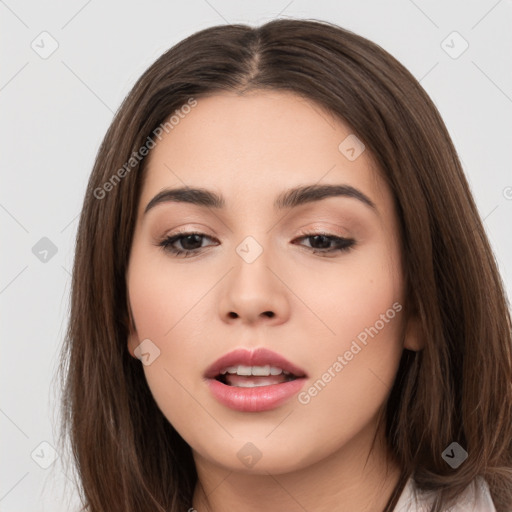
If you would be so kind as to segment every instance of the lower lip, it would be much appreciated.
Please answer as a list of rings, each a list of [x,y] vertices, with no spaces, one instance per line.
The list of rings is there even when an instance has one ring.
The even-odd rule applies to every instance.
[[[273,409],[278,407],[294,395],[298,393],[305,383],[306,378],[299,378],[284,383],[248,388],[227,385],[222,383],[215,379],[208,379],[207,381],[210,391],[217,400],[224,405],[232,409],[243,412],[259,412]]]

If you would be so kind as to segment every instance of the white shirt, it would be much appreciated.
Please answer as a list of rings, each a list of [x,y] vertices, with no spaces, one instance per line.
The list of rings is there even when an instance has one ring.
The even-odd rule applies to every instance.
[[[487,483],[480,477],[465,489],[465,490],[454,505],[446,509],[446,512],[497,512],[492,501]],[[435,496],[434,490],[429,492],[421,491],[417,488],[412,477],[410,477],[406,484],[393,512],[429,512]]]

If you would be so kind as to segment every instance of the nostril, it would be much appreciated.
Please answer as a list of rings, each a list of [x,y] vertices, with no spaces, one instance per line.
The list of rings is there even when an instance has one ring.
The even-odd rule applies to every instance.
[[[262,314],[272,318],[275,316],[275,313],[271,311],[266,311],[262,313]],[[239,315],[237,313],[233,312],[229,312],[228,316],[231,318],[237,318]]]

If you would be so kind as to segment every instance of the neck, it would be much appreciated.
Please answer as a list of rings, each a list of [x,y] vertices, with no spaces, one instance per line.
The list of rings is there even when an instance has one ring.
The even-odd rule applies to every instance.
[[[320,512],[383,512],[400,478],[400,467],[391,455],[386,445],[382,432],[376,437],[373,449],[369,454],[369,448],[373,440],[373,432],[369,428],[367,432],[361,432],[338,450],[315,464],[285,473],[269,470],[262,474],[241,473],[218,466],[194,452],[198,477],[198,482],[195,488],[192,506],[198,512],[218,512],[235,509],[251,512],[261,511],[274,512],[285,510],[314,510]]]

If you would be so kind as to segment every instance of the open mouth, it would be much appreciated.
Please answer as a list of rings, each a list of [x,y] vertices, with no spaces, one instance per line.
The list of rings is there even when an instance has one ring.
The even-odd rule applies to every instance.
[[[293,374],[281,368],[269,365],[261,366],[249,366],[239,365],[224,368],[214,379],[228,386],[248,388],[267,386],[289,382],[301,377]]]
[[[244,348],[238,348],[221,357],[207,368],[203,375],[210,392],[217,401],[224,406],[239,412],[260,412],[273,410],[284,404],[300,391],[305,384],[308,377],[305,371],[279,354],[264,347],[259,347],[252,351]]]

